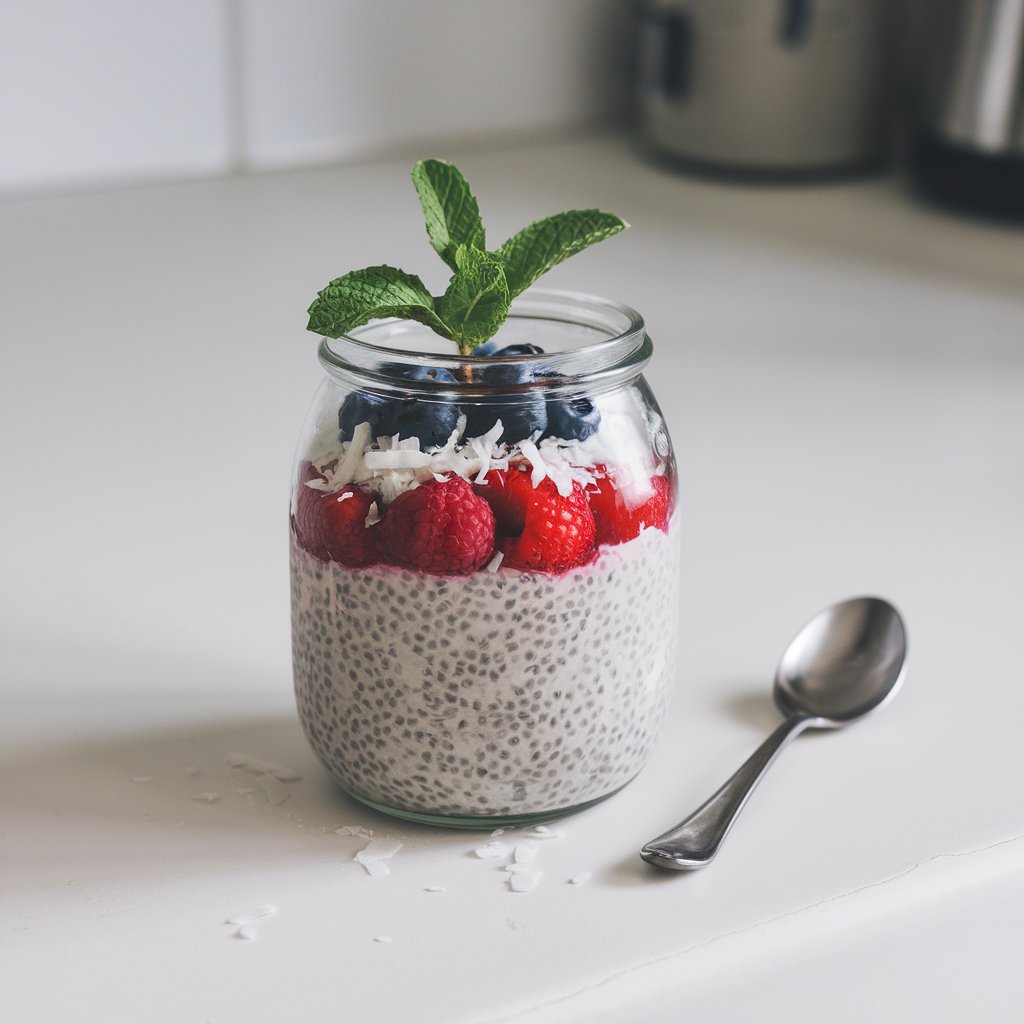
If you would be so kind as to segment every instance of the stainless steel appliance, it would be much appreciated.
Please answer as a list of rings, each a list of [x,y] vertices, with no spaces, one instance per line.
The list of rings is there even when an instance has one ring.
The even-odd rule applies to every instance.
[[[914,162],[918,179],[930,193],[960,205],[993,213],[1024,214],[1024,0],[934,0],[921,11],[926,50],[922,87],[917,107],[917,133]]]
[[[638,113],[643,135],[658,151],[698,164],[745,171],[810,172],[855,167],[881,160],[889,143],[886,63],[889,4],[884,0],[645,0],[639,8],[636,75]]]

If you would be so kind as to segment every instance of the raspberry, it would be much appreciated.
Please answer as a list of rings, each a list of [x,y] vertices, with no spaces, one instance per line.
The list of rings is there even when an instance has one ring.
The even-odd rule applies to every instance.
[[[494,510],[500,533],[504,536],[501,546],[504,556],[503,565],[526,570],[561,573],[588,560],[594,549],[595,531],[594,522],[583,487],[574,482],[570,495],[562,496],[551,478],[546,478],[534,489],[529,471],[522,467],[515,467],[506,472],[495,470],[487,474],[487,483],[478,487],[478,493],[485,497]]]
[[[655,527],[666,531],[671,507],[672,489],[670,478],[663,475],[652,477],[650,483],[653,493],[638,506],[628,507],[609,476],[600,474],[587,491],[596,526],[597,544],[619,544],[634,538],[646,527]],[[597,466],[598,472],[603,474],[605,467]]]
[[[487,502],[476,495],[466,481],[458,477],[441,482],[432,481],[405,492],[395,499],[381,524],[381,548],[388,560],[394,564],[438,575],[458,575],[472,573],[487,563],[492,556],[495,539],[495,518]]]
[[[336,493],[326,493],[306,486],[306,481],[318,477],[303,465],[300,469],[300,480],[293,523],[296,535],[301,546],[320,559],[335,561],[349,567],[362,567],[371,565],[378,561],[375,545],[375,528],[367,528],[365,522],[374,497],[370,492],[355,486],[349,486]]]

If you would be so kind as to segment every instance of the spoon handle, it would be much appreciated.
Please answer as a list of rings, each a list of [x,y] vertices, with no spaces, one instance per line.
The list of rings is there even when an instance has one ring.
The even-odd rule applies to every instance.
[[[641,857],[651,864],[677,870],[695,870],[711,862],[751,793],[769,766],[788,742],[815,720],[801,714],[792,714],[776,729],[721,788],[693,813],[677,826],[648,843],[641,849]]]

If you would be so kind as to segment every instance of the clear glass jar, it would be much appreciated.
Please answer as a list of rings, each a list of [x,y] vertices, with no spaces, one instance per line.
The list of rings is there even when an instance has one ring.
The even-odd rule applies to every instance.
[[[473,828],[545,820],[580,809],[612,794],[632,779],[646,762],[661,729],[674,679],[679,579],[675,464],[663,419],[641,371],[653,351],[641,317],[632,309],[590,296],[533,289],[514,301],[508,320],[480,356],[458,357],[444,340],[415,322],[379,321],[319,346],[326,377],[310,410],[297,451],[291,509],[293,648],[297,704],[305,732],[319,759],[350,794],[379,810],[413,820]]]

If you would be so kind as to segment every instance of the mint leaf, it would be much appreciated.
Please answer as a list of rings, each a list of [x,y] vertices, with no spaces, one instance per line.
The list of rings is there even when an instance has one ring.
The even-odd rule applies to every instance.
[[[503,262],[510,295],[514,297],[523,291],[539,277],[556,265],[576,253],[625,229],[628,225],[617,216],[594,209],[569,211],[551,216],[532,224],[511,237],[496,252]]]
[[[510,302],[510,296],[501,259],[493,254],[460,244],[455,251],[456,271],[445,294],[436,301],[437,312],[449,326],[460,350],[465,353],[490,338],[506,319]]]
[[[485,250],[485,235],[477,202],[465,178],[454,165],[435,159],[426,159],[418,162],[413,169],[412,178],[423,208],[428,236],[433,247],[451,269],[457,271],[456,252],[458,246],[463,245],[481,250]]]
[[[453,337],[452,331],[435,310],[434,299],[419,278],[389,266],[376,266],[354,271],[332,281],[321,291],[308,309],[309,319],[307,329],[323,336],[338,338],[355,327],[377,318],[396,317],[416,320],[448,339]]]

